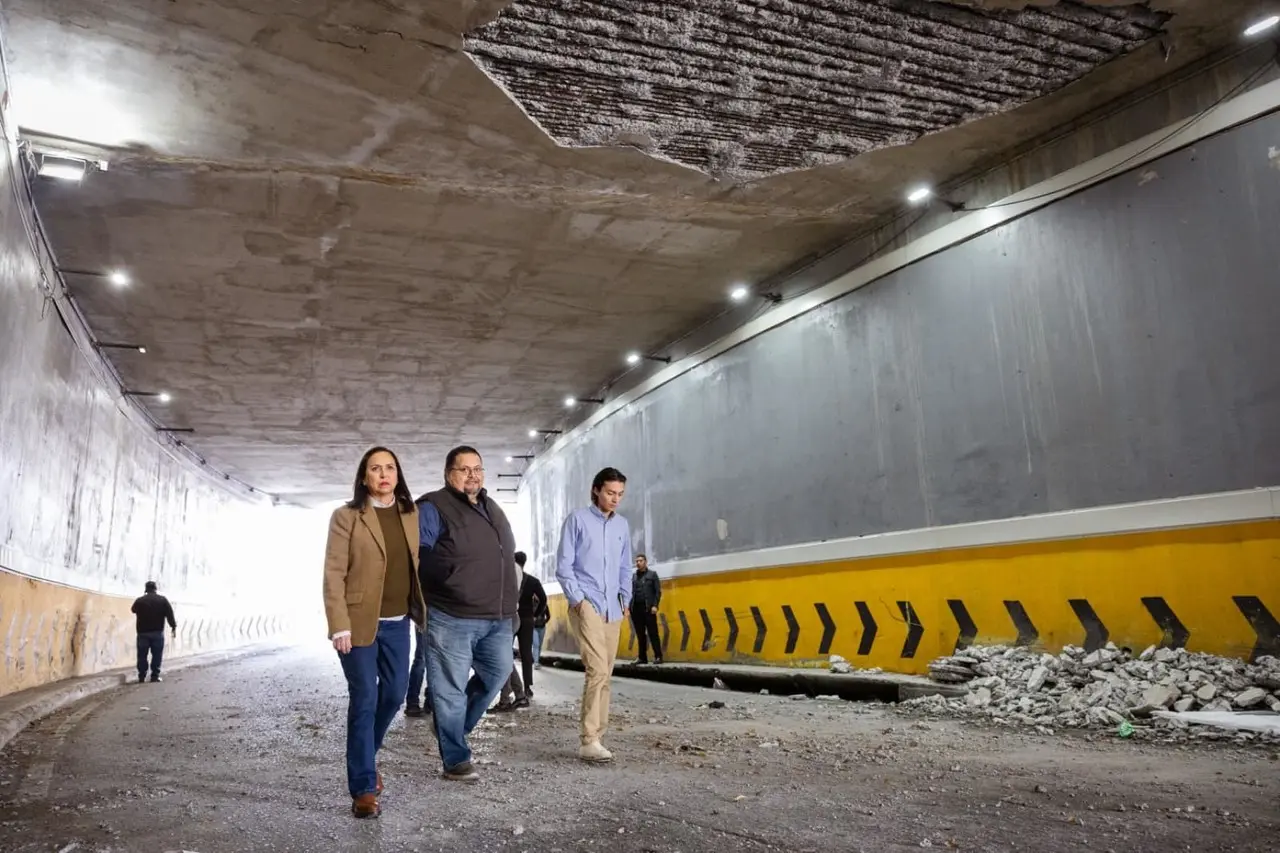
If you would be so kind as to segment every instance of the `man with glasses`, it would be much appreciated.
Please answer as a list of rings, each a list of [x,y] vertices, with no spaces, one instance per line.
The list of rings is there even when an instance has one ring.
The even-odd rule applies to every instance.
[[[425,635],[427,675],[439,749],[446,779],[465,782],[477,779],[467,738],[499,692],[513,668],[512,638],[519,597],[519,573],[516,567],[514,537],[505,514],[485,490],[481,456],[473,447],[461,446],[449,451],[445,466],[445,487],[419,498],[421,573],[428,610]]]

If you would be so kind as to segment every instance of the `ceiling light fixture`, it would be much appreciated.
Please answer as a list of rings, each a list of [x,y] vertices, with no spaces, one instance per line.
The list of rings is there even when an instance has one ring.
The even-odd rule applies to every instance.
[[[907,197],[907,201],[913,204],[917,204],[926,200],[932,196],[932,189],[926,186],[921,186],[908,193]]]
[[[141,345],[124,343],[114,343],[98,342],[93,345],[99,349],[114,349],[131,350],[143,354],[147,354],[147,348]]]
[[[156,432],[171,433],[193,433],[195,432],[194,428],[186,427],[158,427]],[[182,445],[182,442],[178,442],[179,445]]]
[[[522,474],[516,473],[500,473],[496,476],[501,479],[518,479],[522,477]]]
[[[510,463],[516,460],[531,460],[535,458],[533,454],[517,454],[515,455],[508,455],[506,458],[506,462]]]
[[[107,275],[108,279],[113,286],[120,287],[125,287],[129,285],[131,281],[127,273],[121,270],[114,270]]]
[[[744,285],[737,285],[730,291],[730,297],[733,301],[740,302],[744,300],[749,296],[750,292],[749,288]]]
[[[648,360],[671,364],[671,357],[644,354],[633,351],[627,355],[626,360],[629,365],[636,365],[642,360]]]
[[[605,401],[601,398],[580,398],[571,396],[565,398],[565,404],[566,408],[574,408],[578,403],[591,404],[603,404]]]
[[[149,397],[158,399],[162,403],[169,403],[173,399],[171,394],[168,392],[137,391],[125,389],[122,393],[127,396],[136,397]]]
[[[561,434],[562,430],[538,429],[530,429],[528,434],[530,438],[536,438],[541,435],[543,436],[556,435]]]
[[[1253,24],[1244,31],[1244,35],[1248,37],[1256,35],[1276,27],[1280,22],[1280,15],[1272,15]]]

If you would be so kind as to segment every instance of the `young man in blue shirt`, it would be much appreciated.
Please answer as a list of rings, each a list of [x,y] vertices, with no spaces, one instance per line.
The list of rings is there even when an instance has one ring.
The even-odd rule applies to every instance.
[[[632,594],[632,554],[630,530],[627,520],[615,512],[625,493],[626,476],[611,466],[600,471],[592,481],[591,506],[575,510],[564,522],[557,554],[556,577],[568,601],[570,626],[577,638],[585,673],[580,720],[580,759],[591,762],[610,762],[614,756],[600,742],[607,727],[610,697],[610,679],[619,643],[621,627],[628,613]]]

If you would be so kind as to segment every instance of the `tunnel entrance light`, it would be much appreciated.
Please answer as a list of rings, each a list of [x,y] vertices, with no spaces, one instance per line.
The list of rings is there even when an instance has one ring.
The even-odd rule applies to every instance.
[[[1274,28],[1280,23],[1280,15],[1272,15],[1253,24],[1244,31],[1244,35],[1248,37],[1256,35]]]

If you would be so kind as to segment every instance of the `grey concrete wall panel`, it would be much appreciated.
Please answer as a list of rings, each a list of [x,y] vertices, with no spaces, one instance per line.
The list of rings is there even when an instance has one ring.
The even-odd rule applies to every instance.
[[[146,578],[156,578],[168,592],[177,594],[212,575],[215,569],[209,557],[218,517],[239,501],[164,451],[150,432],[124,415],[114,392],[103,386],[39,290],[40,269],[25,230],[10,181],[19,180],[7,156],[0,156],[0,566],[41,578],[106,593],[138,594]],[[234,593],[236,573],[223,571],[219,592]]]
[[[686,558],[851,536],[1280,484],[1280,120],[1275,114],[1196,144],[917,263],[743,344],[657,390],[589,431],[526,477],[544,569],[565,509],[585,495],[591,474],[602,464],[617,464],[632,478],[625,508],[640,538],[658,559]]]

